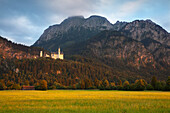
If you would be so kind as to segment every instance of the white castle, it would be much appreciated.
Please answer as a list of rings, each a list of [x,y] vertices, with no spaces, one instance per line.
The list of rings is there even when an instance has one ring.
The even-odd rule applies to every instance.
[[[62,53],[60,53],[60,48],[58,48],[58,54],[54,52],[51,53],[51,55],[45,54],[43,54],[43,51],[40,51],[40,57],[50,57],[54,59],[62,59],[63,61],[64,57],[64,54]]]

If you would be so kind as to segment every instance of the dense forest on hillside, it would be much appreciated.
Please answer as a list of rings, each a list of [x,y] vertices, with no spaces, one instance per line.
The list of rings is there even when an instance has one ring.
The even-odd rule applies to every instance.
[[[56,60],[49,58],[27,59],[17,60],[19,59],[6,59],[0,58],[1,62],[0,67],[1,72],[0,73],[1,74],[0,79],[0,86],[4,85],[4,88],[6,85],[6,89],[13,89],[13,87],[21,86],[25,85],[38,86],[41,80],[45,80],[47,84],[47,88],[49,89],[58,88],[79,88],[83,89],[94,88],[99,88],[100,84],[105,84],[105,87],[111,85],[111,84],[115,87],[116,85],[120,85],[122,86],[125,81],[128,81],[128,85],[130,83],[134,83],[136,79],[140,79],[138,81],[142,80],[145,84],[149,83],[151,81],[152,77],[155,73],[156,77],[160,77],[156,75],[161,74],[161,73],[157,73],[155,70],[151,71],[151,74],[145,73],[145,68],[141,69],[141,71],[136,71],[138,70],[132,67],[123,67],[122,66],[123,70],[121,70],[121,66],[119,60],[118,62],[113,64],[120,64],[112,68],[107,65],[103,64],[99,62],[97,63],[91,59],[84,58],[79,56],[72,56],[74,57],[69,58],[73,60]],[[167,78],[163,77],[165,78],[158,78],[165,81],[160,83],[165,85],[165,82]],[[146,75],[144,76],[143,76],[137,73],[140,73]],[[83,83],[86,86],[82,86]],[[163,75],[163,70],[162,72]]]

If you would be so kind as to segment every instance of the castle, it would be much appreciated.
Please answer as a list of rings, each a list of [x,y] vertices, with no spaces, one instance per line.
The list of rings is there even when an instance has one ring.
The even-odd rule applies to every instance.
[[[40,51],[40,57],[49,57],[55,59],[59,59],[63,60],[64,58],[64,54],[62,53],[60,53],[60,48],[58,48],[58,54],[54,52],[51,53],[51,55],[45,54],[43,54],[43,51]]]

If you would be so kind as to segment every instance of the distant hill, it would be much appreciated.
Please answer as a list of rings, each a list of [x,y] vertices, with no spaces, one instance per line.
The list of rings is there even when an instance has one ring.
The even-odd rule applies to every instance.
[[[26,58],[32,58],[39,57],[40,50],[44,50],[42,48],[34,47],[30,47],[23,45],[14,43],[8,40],[7,39],[0,36],[0,55],[4,58],[15,58],[19,59]]]

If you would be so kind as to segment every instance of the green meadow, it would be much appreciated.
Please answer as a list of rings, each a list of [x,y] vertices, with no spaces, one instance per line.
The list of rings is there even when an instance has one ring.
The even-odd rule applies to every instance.
[[[0,91],[0,112],[3,113],[38,113],[76,113],[74,112],[81,113],[144,113],[142,112],[151,113],[170,113],[170,92],[148,91],[110,91],[88,90],[56,90],[38,91],[34,90],[32,91],[10,90],[8,91]]]

